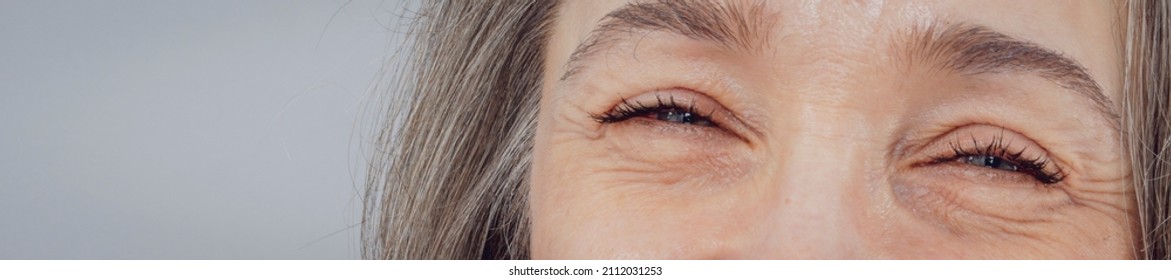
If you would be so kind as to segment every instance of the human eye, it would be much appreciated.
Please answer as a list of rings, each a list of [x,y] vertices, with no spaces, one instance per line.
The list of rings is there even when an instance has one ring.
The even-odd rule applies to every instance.
[[[586,111],[590,119],[600,125],[595,127],[615,139],[653,139],[657,141],[672,141],[693,146],[713,144],[713,141],[725,143],[733,142],[750,143],[757,139],[756,131],[741,118],[742,114],[728,106],[717,97],[719,92],[703,91],[679,87],[670,87],[643,91],[636,94],[616,94],[607,101],[597,103],[596,111]]]
[[[996,173],[1003,177],[1030,178],[1039,184],[1049,186],[1061,183],[1065,178],[1065,173],[1062,168],[1053,162],[1043,148],[1034,142],[1016,133],[1007,133],[1002,129],[994,134],[985,133],[979,136],[974,133],[964,136],[956,135],[947,141],[948,150],[939,155],[933,156],[931,164],[939,164],[952,165],[958,168],[964,168],[975,169],[979,172]]]
[[[595,120],[601,123],[617,123],[633,119],[654,120],[673,124],[690,125],[705,127],[717,127],[712,120],[712,112],[702,112],[696,109],[696,100],[678,101],[674,95],[669,95],[665,97],[661,94],[654,94],[654,99],[647,102],[639,100],[632,100],[621,98],[620,103],[608,112],[598,115],[591,115]]]
[[[954,231],[986,230],[995,231],[1009,225],[1022,226],[1028,221],[1049,219],[1054,211],[1070,204],[1072,200],[1069,190],[1076,187],[1060,158],[1048,147],[1023,132],[992,124],[969,124],[949,129],[943,132],[924,135],[925,140],[916,139],[904,156],[911,163],[892,177],[893,195],[916,215],[932,220]]]
[[[641,90],[634,94],[620,92],[605,100],[600,100],[585,108],[591,124],[586,126],[591,136],[586,139],[601,148],[607,158],[605,169],[614,171],[638,182],[670,182],[664,185],[677,185],[685,180],[695,185],[708,185],[713,182],[724,182],[738,178],[724,176],[742,171],[751,155],[752,140],[750,131],[733,110],[725,106],[716,97],[704,91],[673,87],[663,89]]]

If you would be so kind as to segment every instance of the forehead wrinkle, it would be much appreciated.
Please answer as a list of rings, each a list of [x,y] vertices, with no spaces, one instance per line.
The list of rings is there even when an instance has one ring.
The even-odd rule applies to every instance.
[[[913,26],[906,35],[895,39],[896,58],[904,65],[928,65],[931,71],[940,71],[968,75],[974,75],[1009,72],[1017,72],[1036,75],[1046,79],[1089,100],[1114,129],[1119,129],[1121,124],[1120,118],[1112,102],[1106,96],[1101,88],[1084,67],[1076,61],[1057,52],[1028,41],[1016,39],[983,26],[977,25],[932,22],[928,24]]]
[[[590,34],[584,42],[577,46],[566,64],[566,71],[561,80],[565,79],[579,71],[582,66],[597,53],[612,46],[623,39],[630,39],[634,34],[658,31],[667,32],[684,36],[694,40],[712,42],[726,49],[753,52],[766,48],[768,43],[768,32],[776,21],[775,17],[765,15],[765,2],[761,1],[744,2],[738,1],[714,2],[690,0],[684,1],[659,0],[648,2],[636,2],[628,4],[607,14]]]

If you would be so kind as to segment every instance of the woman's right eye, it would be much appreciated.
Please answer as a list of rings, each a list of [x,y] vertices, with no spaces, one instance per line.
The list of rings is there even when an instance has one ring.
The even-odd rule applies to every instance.
[[[1008,171],[1017,171],[1020,167],[1015,163],[999,157],[990,155],[973,155],[971,156],[967,156],[961,159],[962,162],[972,165]]]
[[[656,96],[656,98],[648,104],[636,101],[624,100],[609,112],[601,115],[591,115],[596,121],[603,123],[614,123],[624,121],[633,118],[642,117],[672,123],[710,127],[716,126],[709,115],[702,114],[696,110],[694,105],[686,106],[680,106],[673,97],[663,98]]]
[[[681,110],[678,108],[670,108],[668,109],[661,109],[656,113],[654,113],[654,118],[661,121],[684,124],[704,126],[715,126],[708,117],[699,114],[692,111],[685,110]]]

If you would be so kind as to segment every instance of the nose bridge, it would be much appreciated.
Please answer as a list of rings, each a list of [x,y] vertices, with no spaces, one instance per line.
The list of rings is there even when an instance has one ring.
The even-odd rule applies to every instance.
[[[866,71],[874,66],[865,59],[866,51],[848,47],[805,48],[802,56],[793,58],[803,71],[789,72],[781,71],[776,81],[765,88],[765,105],[771,113],[767,142],[761,154],[766,157],[753,183],[754,193],[745,199],[755,202],[760,215],[757,229],[748,235],[743,250],[748,258],[781,259],[852,259],[868,256],[862,234],[873,233],[864,223],[867,211],[871,209],[866,171],[873,167],[865,164],[874,158],[877,143],[870,136],[881,134],[876,128],[886,121],[877,117],[875,104],[885,104],[882,94],[875,92]]]
[[[865,140],[860,136],[865,124],[864,114],[849,109],[849,105],[838,103],[800,102],[806,105],[794,111],[800,113],[792,118],[787,128],[775,133],[780,139],[772,147],[769,175],[759,184],[767,213],[765,234],[760,239],[760,250],[752,253],[763,258],[781,258],[848,259],[858,255],[855,251],[858,241],[854,214],[865,206],[860,196],[864,193],[865,178],[863,161],[866,156]]]

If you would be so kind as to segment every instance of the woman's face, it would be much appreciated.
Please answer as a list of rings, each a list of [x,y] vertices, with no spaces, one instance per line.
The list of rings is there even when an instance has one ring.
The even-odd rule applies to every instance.
[[[568,1],[559,8],[548,43],[532,174],[532,253],[535,258],[1123,258],[1132,257],[1134,204],[1120,142],[1121,6],[1105,1],[778,1],[680,2]]]

